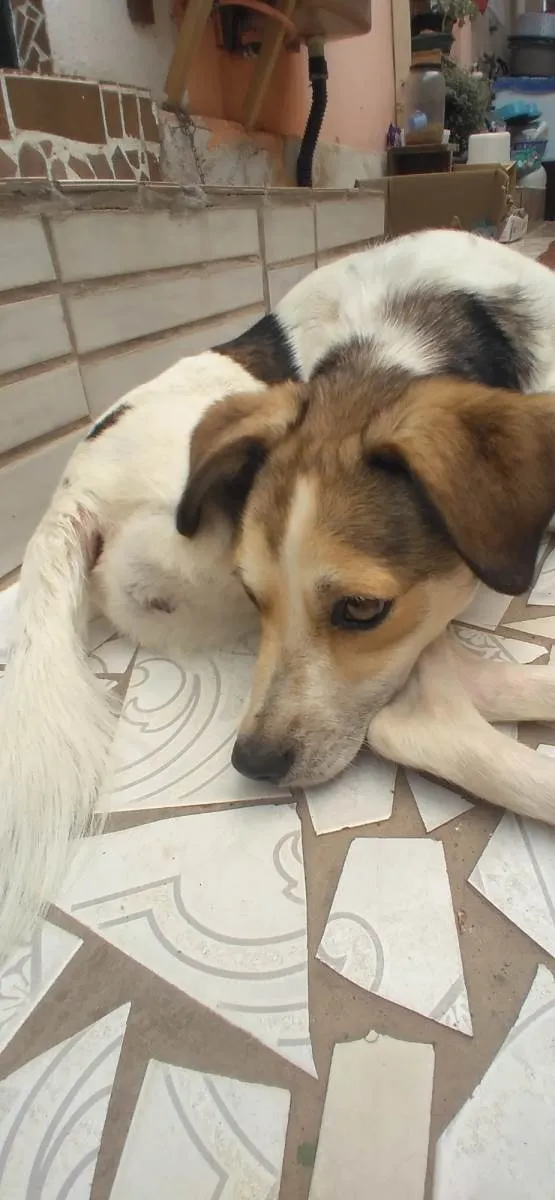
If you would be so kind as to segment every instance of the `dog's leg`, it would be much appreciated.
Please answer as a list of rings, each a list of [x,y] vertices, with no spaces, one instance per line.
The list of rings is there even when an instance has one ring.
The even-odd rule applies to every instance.
[[[551,665],[522,665],[515,663],[500,663],[482,659],[460,647],[453,641],[450,646],[454,652],[454,664],[461,684],[479,713],[489,721],[524,721],[555,722],[555,671]]]
[[[476,709],[461,683],[447,639],[442,639],[425,651],[404,688],[370,723],[367,742],[378,754],[406,766],[432,774],[488,802],[555,825],[555,762],[514,741],[491,727]]]

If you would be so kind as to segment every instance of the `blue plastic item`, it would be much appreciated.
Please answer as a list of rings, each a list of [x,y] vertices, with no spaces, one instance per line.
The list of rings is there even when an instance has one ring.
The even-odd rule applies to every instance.
[[[410,132],[422,132],[428,127],[428,119],[425,113],[419,110],[418,110],[410,115],[407,123],[407,127]]]
[[[540,109],[536,103],[519,100],[514,101],[495,108],[495,113],[502,121],[507,122],[518,120],[522,121],[537,120],[541,115]]]
[[[536,94],[550,92],[555,92],[555,77],[504,76],[502,76],[494,82],[493,87],[494,92],[513,91],[521,93]]]
[[[534,140],[519,139],[514,141],[511,146],[511,160],[516,163],[517,171],[519,177],[530,173],[535,170],[540,166],[547,147],[547,139],[534,141]]]

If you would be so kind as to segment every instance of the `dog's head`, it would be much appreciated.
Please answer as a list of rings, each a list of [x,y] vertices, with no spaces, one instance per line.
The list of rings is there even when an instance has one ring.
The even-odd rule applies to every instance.
[[[210,505],[224,505],[237,523],[235,560],[238,575],[261,615],[261,640],[250,705],[236,740],[234,763],[246,776],[294,785],[329,779],[351,761],[363,742],[370,717],[402,686],[421,652],[470,601],[478,579],[499,591],[517,594],[530,585],[540,538],[555,509],[555,398],[518,395],[446,378],[414,381],[351,364],[314,378],[310,384],[286,384],[260,395],[226,400],[208,414],[193,438],[190,477],[178,510],[178,529],[191,537]]]

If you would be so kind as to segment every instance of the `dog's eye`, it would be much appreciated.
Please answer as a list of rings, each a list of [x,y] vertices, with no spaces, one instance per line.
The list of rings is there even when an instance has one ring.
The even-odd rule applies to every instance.
[[[370,629],[378,625],[385,619],[392,607],[392,601],[360,596],[347,596],[336,602],[332,609],[331,616],[331,622],[334,627],[343,629],[364,630]]]

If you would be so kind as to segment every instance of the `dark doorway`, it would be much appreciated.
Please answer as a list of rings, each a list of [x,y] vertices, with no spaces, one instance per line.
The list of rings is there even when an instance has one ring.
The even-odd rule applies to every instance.
[[[14,32],[14,28],[11,7],[9,0],[0,0],[0,68],[17,68],[19,65]]]

